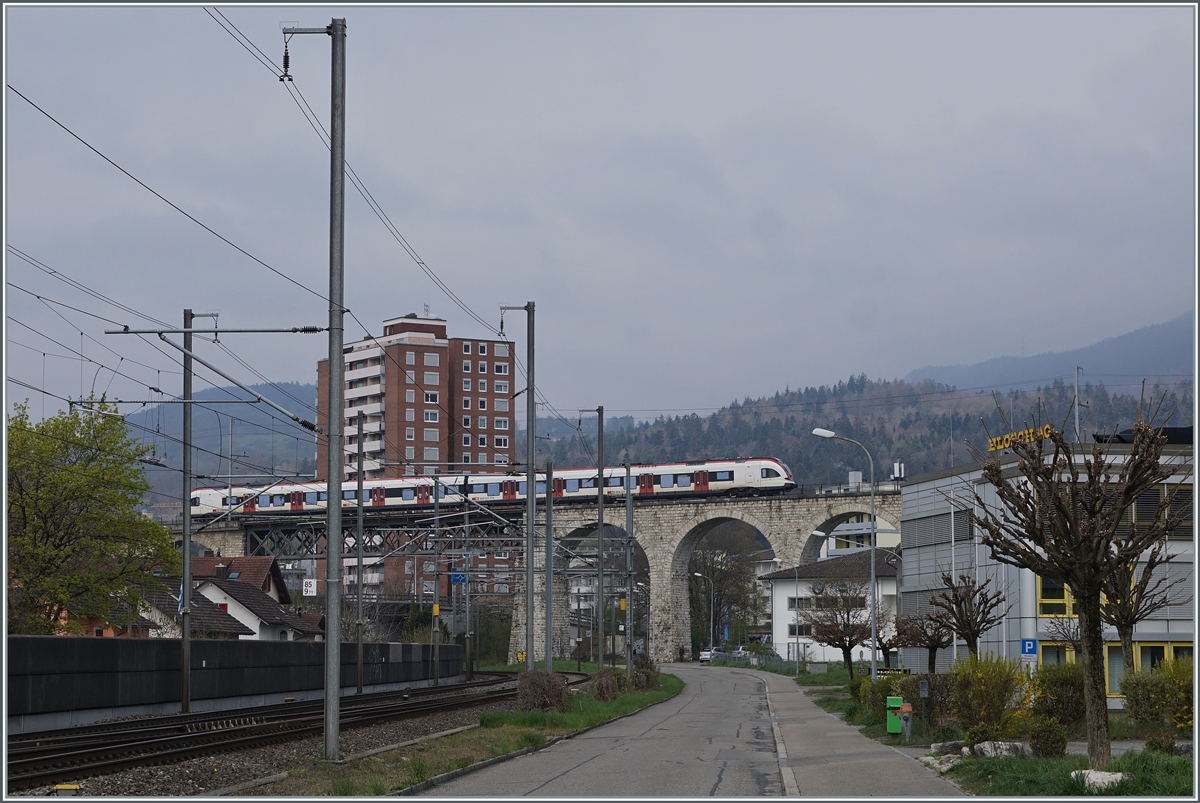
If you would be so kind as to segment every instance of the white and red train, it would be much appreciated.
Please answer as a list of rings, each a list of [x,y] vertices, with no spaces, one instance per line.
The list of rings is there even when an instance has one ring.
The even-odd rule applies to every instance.
[[[665,498],[716,495],[753,495],[782,492],[797,486],[788,466],[775,458],[740,458],[682,463],[633,465],[630,472],[634,492],[641,498]],[[327,491],[325,482],[307,482],[263,487],[201,488],[194,491],[190,503],[194,515],[217,514],[235,508],[244,513],[316,512],[327,508]],[[463,495],[480,504],[511,502],[525,499],[527,481],[522,474],[458,474],[438,476],[442,504],[460,503]],[[402,478],[363,480],[363,503],[372,508],[432,506],[435,483],[431,475]],[[570,469],[554,472],[554,500],[596,500],[597,469]],[[623,497],[626,474],[625,466],[604,468],[604,491],[606,496]],[[342,506],[357,506],[357,482],[343,483]],[[545,496],[545,474],[540,472],[535,494]]]

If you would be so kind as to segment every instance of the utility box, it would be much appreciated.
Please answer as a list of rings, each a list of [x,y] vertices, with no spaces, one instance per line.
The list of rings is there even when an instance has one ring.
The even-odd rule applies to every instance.
[[[888,696],[886,699],[886,729],[888,734],[901,734],[903,731],[903,724],[900,715],[900,710],[904,704],[903,699],[898,696]]]

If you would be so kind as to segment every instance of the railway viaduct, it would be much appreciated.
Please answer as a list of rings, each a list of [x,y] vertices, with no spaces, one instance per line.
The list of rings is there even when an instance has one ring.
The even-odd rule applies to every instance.
[[[650,651],[656,661],[677,658],[681,647],[691,650],[688,596],[688,564],[694,549],[717,526],[734,520],[750,526],[766,538],[783,568],[817,560],[826,534],[855,515],[870,513],[870,493],[841,493],[816,496],[794,493],[757,497],[717,497],[683,500],[634,498],[633,537],[648,561],[650,577]],[[324,551],[324,517],[307,516],[266,518],[247,515],[228,520],[196,534],[195,540],[228,556],[243,554],[270,554],[280,557],[319,557]],[[556,504],[553,513],[556,544],[572,551],[585,539],[594,542],[598,523],[595,504]],[[417,518],[406,512],[406,521],[372,515],[365,523],[364,550],[368,555],[384,555],[401,547],[395,535],[403,527],[430,527],[427,509]],[[507,525],[475,515],[471,538],[493,543],[496,548],[523,550],[524,533],[523,506],[514,506],[507,514]],[[570,651],[565,551],[558,550],[555,559],[553,652],[561,656]],[[544,595],[544,530],[539,521],[534,559],[535,572],[534,659],[544,659],[545,630]],[[626,513],[623,497],[607,497],[604,513],[605,552],[624,549]],[[514,574],[518,581],[513,588],[514,610],[510,661],[525,647],[525,575],[523,562]],[[898,490],[876,491],[876,514],[881,524],[899,530],[901,499]],[[445,535],[466,534],[461,519],[448,514],[443,526]],[[354,517],[349,507],[344,518],[348,543],[353,544]],[[343,553],[354,554],[352,545]],[[614,585],[624,583],[613,576]]]

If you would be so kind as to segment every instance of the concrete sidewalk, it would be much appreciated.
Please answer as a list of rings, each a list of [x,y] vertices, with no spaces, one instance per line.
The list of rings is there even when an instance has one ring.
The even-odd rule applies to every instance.
[[[965,792],[953,783],[941,777],[905,753],[863,736],[857,729],[818,707],[806,697],[793,678],[750,668],[743,670],[762,678],[767,684],[770,702],[783,742],[787,760],[781,760],[781,770],[791,769],[801,796],[834,797],[899,796],[933,798],[964,796]]]

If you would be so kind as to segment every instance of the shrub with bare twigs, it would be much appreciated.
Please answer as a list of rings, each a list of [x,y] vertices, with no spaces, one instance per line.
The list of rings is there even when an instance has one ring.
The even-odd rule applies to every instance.
[[[561,675],[544,669],[533,669],[520,674],[518,678],[517,703],[519,710],[565,711],[569,708],[570,700],[565,680]]]

